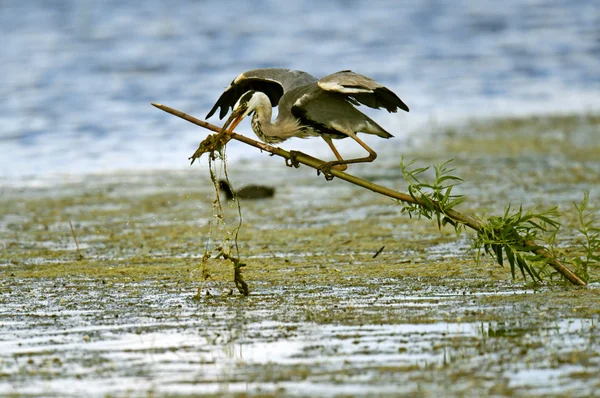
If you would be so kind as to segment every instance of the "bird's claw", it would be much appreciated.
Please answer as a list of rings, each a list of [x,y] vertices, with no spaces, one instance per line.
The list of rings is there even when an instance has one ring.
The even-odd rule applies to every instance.
[[[286,158],[285,161],[286,166],[289,167],[293,167],[298,168],[300,165],[298,161],[294,161]]]
[[[334,177],[330,172],[332,167],[332,162],[326,162],[328,163],[323,163],[317,170],[317,175],[320,175],[321,172],[324,176],[327,181],[331,181]]]
[[[291,167],[299,168],[300,166],[300,164],[298,160],[297,159],[297,155],[301,153],[298,151],[291,150],[290,152],[290,156],[289,160],[287,157],[285,160],[286,166]]]

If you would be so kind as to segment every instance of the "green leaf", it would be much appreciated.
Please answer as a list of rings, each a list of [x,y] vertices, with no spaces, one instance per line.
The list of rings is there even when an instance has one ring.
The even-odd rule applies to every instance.
[[[449,210],[462,203],[466,198],[462,197],[460,197],[448,203],[446,207],[446,210]]]
[[[561,224],[561,223],[554,219],[542,215],[538,215],[537,218],[541,220],[554,227],[554,228],[558,228]]]
[[[519,268],[522,274],[524,280],[526,280],[526,276],[525,271],[528,267],[528,266],[526,262],[521,256],[522,255],[517,254],[516,257]],[[514,275],[513,278],[514,280]]]
[[[529,264],[528,270],[529,270],[533,280],[535,281],[536,280],[541,281],[542,278],[541,277],[537,271],[534,266],[530,265]],[[535,279],[534,277],[535,275]]]
[[[490,248],[491,245],[486,243],[485,245],[484,243],[484,249],[486,253],[492,257],[494,257],[494,256],[491,251]]]
[[[458,181],[463,182],[463,179],[460,178],[455,176],[451,176],[447,175],[449,176],[444,176],[437,179],[437,183],[439,184],[445,181],[449,180],[454,181]]]
[[[503,266],[502,245],[496,244],[492,246],[492,247],[495,253],[497,262],[501,266]]]
[[[515,271],[515,259],[514,254],[512,250],[508,245],[504,245],[504,250],[505,252],[510,265],[511,273],[513,275],[513,279],[514,279]]]

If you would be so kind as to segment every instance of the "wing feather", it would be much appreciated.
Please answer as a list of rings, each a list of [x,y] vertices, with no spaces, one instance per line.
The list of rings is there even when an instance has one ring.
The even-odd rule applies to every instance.
[[[363,132],[369,134],[374,134],[384,138],[393,137],[374,121],[354,107],[351,97],[347,97],[339,93],[326,91],[321,89],[315,85],[302,87],[290,95],[297,99],[292,103],[291,110],[292,115],[300,120],[302,124],[310,126],[318,132],[322,134],[326,134],[334,138],[343,138],[348,136],[347,132]]]
[[[397,95],[387,88],[368,77],[348,70],[344,70],[327,76],[319,80],[318,84],[320,88],[326,91],[341,93],[347,96],[348,100],[354,103],[358,102],[369,107],[377,109],[384,108],[390,112],[397,112],[398,108],[408,112],[409,108]]]
[[[244,72],[234,79],[230,85],[222,94],[207,115],[206,119],[210,118],[220,107],[219,118],[223,119],[236,103],[243,94],[250,90],[259,91],[265,93],[269,98],[273,107],[276,107],[285,92],[299,85],[317,81],[317,79],[305,72],[279,68],[267,68],[263,69],[256,69]]]

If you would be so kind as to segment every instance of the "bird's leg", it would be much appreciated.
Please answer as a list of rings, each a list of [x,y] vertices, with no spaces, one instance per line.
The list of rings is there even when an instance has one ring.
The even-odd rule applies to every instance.
[[[347,169],[347,165],[344,163],[334,165],[330,164],[333,162],[326,162],[321,165],[317,171],[317,176],[322,172],[324,176],[328,181],[333,179],[333,175],[330,174],[330,169],[333,168],[343,171]],[[335,146],[334,146],[331,138],[325,136],[321,136],[324,140],[329,146],[340,163],[345,161],[344,160]]]
[[[375,160],[378,154],[374,151],[361,140],[357,137],[355,133],[351,132],[343,132],[346,134],[351,138],[352,138],[358,143],[365,149],[369,152],[369,156],[361,158],[341,160],[329,162],[323,164],[318,168],[325,173],[333,167],[340,165],[346,166],[347,164],[354,163],[371,162]]]
[[[332,139],[328,137],[322,136],[322,137],[330,147],[336,157],[341,163],[337,165],[336,165],[332,167],[341,171],[345,171],[347,168],[347,164],[343,163],[344,161],[336,147],[333,144]]]
[[[293,150],[288,151],[290,154],[290,158],[285,158],[286,166],[291,167],[299,168],[300,164],[298,160],[297,161],[297,157],[299,154],[303,154],[302,152]]]

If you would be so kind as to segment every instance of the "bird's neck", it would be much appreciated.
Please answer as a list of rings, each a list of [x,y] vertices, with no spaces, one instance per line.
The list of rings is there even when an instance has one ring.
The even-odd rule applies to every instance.
[[[279,143],[293,136],[286,134],[289,130],[279,117],[272,123],[272,108],[269,101],[265,103],[261,103],[256,109],[252,117],[252,128],[255,133],[263,142],[270,143]]]
[[[270,143],[279,143],[288,139],[296,135],[300,126],[297,120],[293,117],[292,119],[281,117],[281,112],[274,122],[271,121],[272,115],[272,108],[270,103],[267,98],[267,102],[257,107],[252,117],[252,128],[255,133],[263,142]]]
[[[252,117],[252,128],[256,135],[264,142],[271,143],[275,143],[280,141],[273,140],[272,132],[273,134],[273,125],[271,121],[272,114],[272,110],[270,106],[266,107],[261,106],[256,108],[254,113]]]
[[[252,119],[252,124],[258,123],[263,126],[272,124],[271,120],[272,116],[272,108],[269,102],[265,102],[265,100],[261,100],[259,105],[255,109]]]

